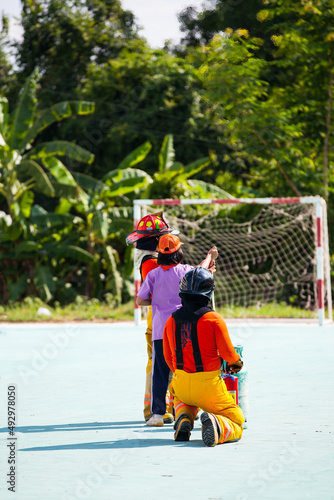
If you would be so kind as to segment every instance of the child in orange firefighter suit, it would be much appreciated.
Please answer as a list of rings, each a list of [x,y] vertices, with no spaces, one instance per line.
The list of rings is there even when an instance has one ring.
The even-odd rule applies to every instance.
[[[158,267],[157,260],[158,255],[157,248],[160,236],[170,233],[177,234],[179,232],[170,227],[164,218],[162,212],[156,213],[144,216],[138,223],[135,230],[130,233],[126,239],[127,244],[136,243],[135,254],[135,266],[140,272],[142,283],[150,271]],[[148,359],[146,369],[146,376],[143,414],[146,422],[152,417],[151,406],[152,363],[153,344],[152,343],[152,311],[150,305],[147,317],[147,327],[145,335],[146,337]],[[174,421],[173,410],[173,398],[167,389],[166,398],[166,412],[163,417],[164,423],[171,423]]]
[[[182,300],[182,307],[175,312],[166,322],[163,335],[163,346],[165,359],[169,367],[174,373],[170,391],[174,394],[175,423],[174,427],[175,431],[174,437],[175,441],[188,441],[198,409],[201,408],[202,440],[206,446],[213,446],[230,441],[237,441],[242,437],[244,418],[242,411],[228,392],[224,381],[221,377],[221,357],[226,361],[229,369],[234,372],[238,372],[242,367],[243,363],[234,349],[225,323],[220,315],[208,306],[214,287],[214,282],[211,274],[205,269],[198,267],[185,274],[180,283],[179,294]]]
[[[164,359],[162,338],[164,325],[171,313],[181,307],[181,300],[178,295],[179,283],[184,274],[193,268],[193,266],[181,264],[183,258],[182,245],[178,237],[171,234],[160,236],[159,243],[158,268],[151,271],[147,276],[140,288],[137,295],[137,305],[147,305],[152,304],[152,316],[153,362],[152,385],[152,405],[151,407],[153,415],[146,423],[150,426],[163,426],[163,416],[165,412],[165,395],[168,384],[168,377],[170,370]],[[201,265],[205,267],[209,267],[214,271],[214,259],[219,255],[215,246],[208,253]]]

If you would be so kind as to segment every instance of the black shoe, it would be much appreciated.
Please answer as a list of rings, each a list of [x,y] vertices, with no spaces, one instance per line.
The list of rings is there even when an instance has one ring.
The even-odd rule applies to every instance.
[[[174,440],[177,441],[189,441],[190,434],[192,429],[193,429],[193,424],[188,414],[186,413],[182,413],[177,419],[174,425],[175,432],[174,436]]]
[[[214,415],[209,413],[203,412],[200,417],[202,425],[202,439],[205,446],[212,447],[218,444],[219,439],[221,432],[220,424]]]

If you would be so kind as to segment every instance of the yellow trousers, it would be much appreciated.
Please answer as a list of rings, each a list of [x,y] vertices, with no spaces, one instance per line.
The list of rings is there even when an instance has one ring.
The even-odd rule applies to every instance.
[[[204,411],[215,415],[220,424],[222,431],[218,443],[219,444],[230,441],[240,440],[243,432],[242,425],[245,421],[243,413],[227,390],[224,380],[222,379],[220,370],[208,372],[204,372],[188,373],[182,370],[176,370],[170,388],[171,392],[174,396],[175,419],[182,413],[187,413],[193,422],[199,408]]]
[[[146,369],[145,393],[144,400],[144,408],[143,413],[146,421],[152,414],[151,409],[151,396],[152,374],[152,357],[153,353],[152,330],[152,310],[150,305],[147,317],[147,330],[145,336],[146,336],[147,350],[148,359]],[[173,398],[168,389],[166,396],[166,413],[173,414]]]

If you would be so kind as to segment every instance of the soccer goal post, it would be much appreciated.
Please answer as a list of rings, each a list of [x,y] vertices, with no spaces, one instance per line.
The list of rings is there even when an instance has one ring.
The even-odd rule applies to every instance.
[[[318,310],[319,325],[323,325],[326,319],[332,321],[332,303],[326,202],[320,196],[292,198],[192,199],[134,199],[134,226],[144,215],[162,210],[169,225],[180,232],[179,236],[184,245],[184,262],[193,265],[199,265],[212,245],[217,245],[219,252],[219,256],[216,263],[215,284],[215,308],[226,306],[241,306],[246,307],[277,302],[296,305],[305,310]],[[135,290],[136,296],[141,283],[140,272],[135,266],[134,270]],[[141,319],[141,308],[135,305],[134,317],[137,326]]]

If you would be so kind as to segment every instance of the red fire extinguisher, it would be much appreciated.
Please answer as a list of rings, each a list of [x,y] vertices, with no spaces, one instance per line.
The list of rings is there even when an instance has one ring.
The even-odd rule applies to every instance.
[[[228,391],[231,395],[235,401],[236,405],[237,404],[239,403],[238,386],[238,377],[227,373],[222,373],[222,377],[226,385]]]

